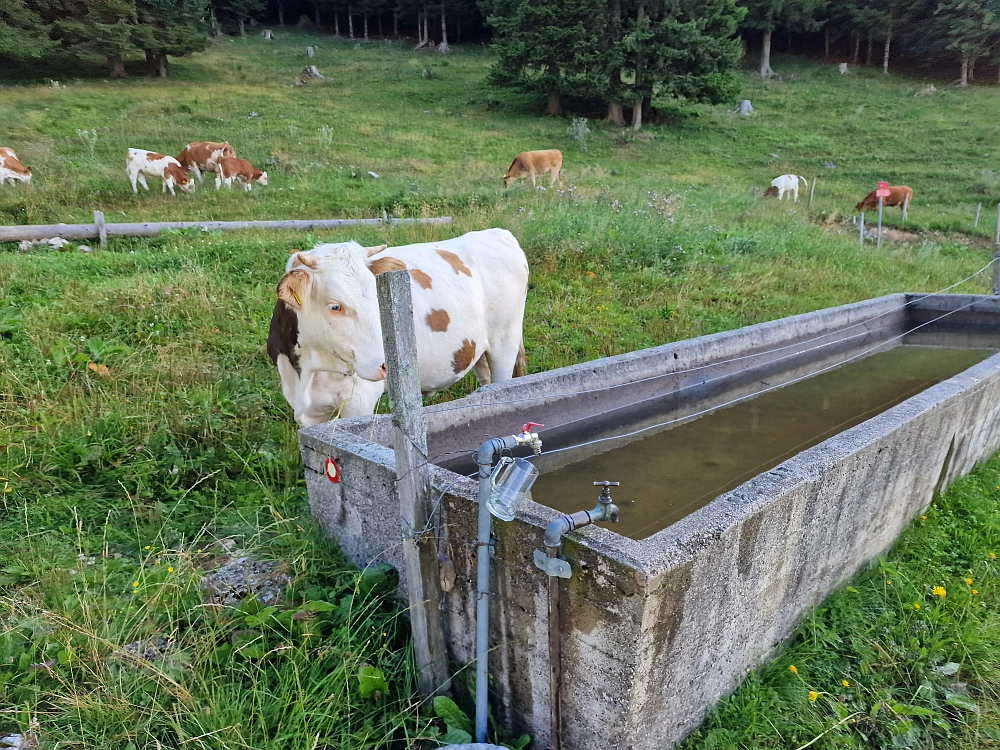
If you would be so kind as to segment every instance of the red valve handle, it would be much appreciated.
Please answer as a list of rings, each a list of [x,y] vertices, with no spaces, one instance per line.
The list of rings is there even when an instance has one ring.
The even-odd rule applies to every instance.
[[[533,427],[543,428],[546,426],[540,423],[528,422],[522,426],[522,433],[530,433]]]

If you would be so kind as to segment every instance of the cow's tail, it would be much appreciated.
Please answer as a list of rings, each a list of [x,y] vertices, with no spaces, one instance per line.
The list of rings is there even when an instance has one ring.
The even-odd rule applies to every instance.
[[[513,371],[513,377],[520,377],[528,374],[528,362],[522,338],[519,348]]]

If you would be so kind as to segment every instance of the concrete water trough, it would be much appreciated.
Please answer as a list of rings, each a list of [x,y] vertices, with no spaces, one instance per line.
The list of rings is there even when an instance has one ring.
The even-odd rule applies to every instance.
[[[545,423],[536,501],[550,475],[570,473],[548,498],[563,511],[594,507],[594,480],[617,480],[622,523],[571,532],[562,546],[573,576],[560,582],[562,745],[567,748],[665,748],[696,728],[712,706],[773,652],[807,612],[872,558],[884,552],[933,496],[1000,448],[1000,302],[1000,297],[897,294],[541,373],[479,389],[465,399],[424,408],[437,493],[442,493],[437,523],[448,647],[457,670],[475,658],[476,482],[450,470],[472,472],[468,457],[487,435],[512,435],[528,420]],[[725,462],[685,459],[687,464],[663,466],[657,492],[627,493],[646,470],[624,463],[631,453],[711,417],[753,422],[758,417],[730,409],[814,381],[843,363],[864,363],[902,343],[941,347],[934,360],[949,365],[873,405],[864,402],[853,418],[825,425],[812,439],[783,446],[769,459],[718,478]],[[533,564],[546,526],[560,511],[530,501],[511,523],[494,522],[490,675],[494,716],[516,732],[532,733],[537,748],[548,746],[550,711],[547,576]],[[299,432],[312,513],[358,566],[379,560],[403,569],[390,416],[382,415],[321,424]],[[672,490],[687,482],[686,474],[708,476],[709,496],[670,512]],[[329,482],[324,469],[328,456],[340,464],[340,483]],[[656,522],[630,525],[628,518],[645,514]],[[905,371],[907,359],[889,365]]]

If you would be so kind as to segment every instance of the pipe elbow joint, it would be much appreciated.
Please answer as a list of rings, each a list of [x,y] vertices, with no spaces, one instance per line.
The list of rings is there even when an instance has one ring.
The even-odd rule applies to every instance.
[[[544,536],[544,546],[553,548],[561,546],[561,536],[575,528],[571,518],[567,515],[564,515],[551,521],[546,528]]]

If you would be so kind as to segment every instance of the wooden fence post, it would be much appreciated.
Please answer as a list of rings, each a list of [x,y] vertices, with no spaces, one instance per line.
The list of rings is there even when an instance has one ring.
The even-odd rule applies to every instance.
[[[813,201],[814,195],[817,179],[815,176],[811,185],[809,197],[808,201],[807,210],[811,208]]]
[[[418,672],[418,690],[425,697],[449,693],[450,679],[440,606],[440,583],[436,531],[428,528],[432,522],[432,478],[427,452],[426,424],[423,416],[411,292],[411,277],[407,271],[391,271],[380,274],[376,279],[393,421],[397,484],[403,533],[403,546],[410,615]]]
[[[103,212],[95,209],[94,214],[94,222],[97,229],[101,249],[107,249],[107,231]]]
[[[978,223],[982,207],[982,203],[980,202],[977,207],[977,210],[974,222],[974,228],[978,228]]]

